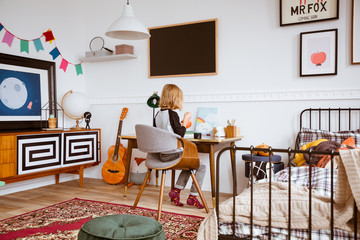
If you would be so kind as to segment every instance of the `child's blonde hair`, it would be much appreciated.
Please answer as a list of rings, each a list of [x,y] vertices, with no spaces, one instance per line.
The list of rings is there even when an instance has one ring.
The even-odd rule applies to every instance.
[[[163,88],[160,99],[159,106],[159,107],[163,109],[165,108],[169,108],[173,110],[177,109],[182,110],[183,106],[183,93],[182,91],[177,85],[173,84],[166,84]]]

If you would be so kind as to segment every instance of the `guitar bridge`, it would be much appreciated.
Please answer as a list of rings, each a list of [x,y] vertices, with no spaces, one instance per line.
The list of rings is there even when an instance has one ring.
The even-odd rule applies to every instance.
[[[118,173],[119,171],[118,170],[114,170],[108,169],[107,171],[111,173]]]

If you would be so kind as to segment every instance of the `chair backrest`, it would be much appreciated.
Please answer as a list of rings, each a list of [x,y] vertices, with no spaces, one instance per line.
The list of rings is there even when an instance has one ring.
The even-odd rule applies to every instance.
[[[158,128],[147,125],[137,124],[135,127],[138,149],[143,152],[150,153],[156,153],[168,151],[178,148],[178,140],[180,136],[174,133]]]

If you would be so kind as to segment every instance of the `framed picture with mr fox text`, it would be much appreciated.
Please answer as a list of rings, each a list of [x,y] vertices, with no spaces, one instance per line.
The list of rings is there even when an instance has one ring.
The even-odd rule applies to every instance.
[[[337,19],[339,18],[339,0],[280,0],[280,26],[313,22],[318,21]]]
[[[307,76],[330,75],[337,75],[337,56],[338,46],[337,48],[338,30],[336,29],[329,29],[331,30],[326,30],[300,33],[300,76],[303,77]]]

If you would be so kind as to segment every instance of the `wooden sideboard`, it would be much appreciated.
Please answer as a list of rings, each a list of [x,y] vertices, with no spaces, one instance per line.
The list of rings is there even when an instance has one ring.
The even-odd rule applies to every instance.
[[[59,184],[59,178],[61,173],[70,173],[79,174],[80,187],[83,187],[83,175],[84,169],[90,167],[98,165],[101,161],[101,140],[101,129],[82,129],[79,130],[43,131],[13,132],[4,132],[0,133],[0,180],[9,183],[32,179],[51,175],[55,175],[55,182]]]

